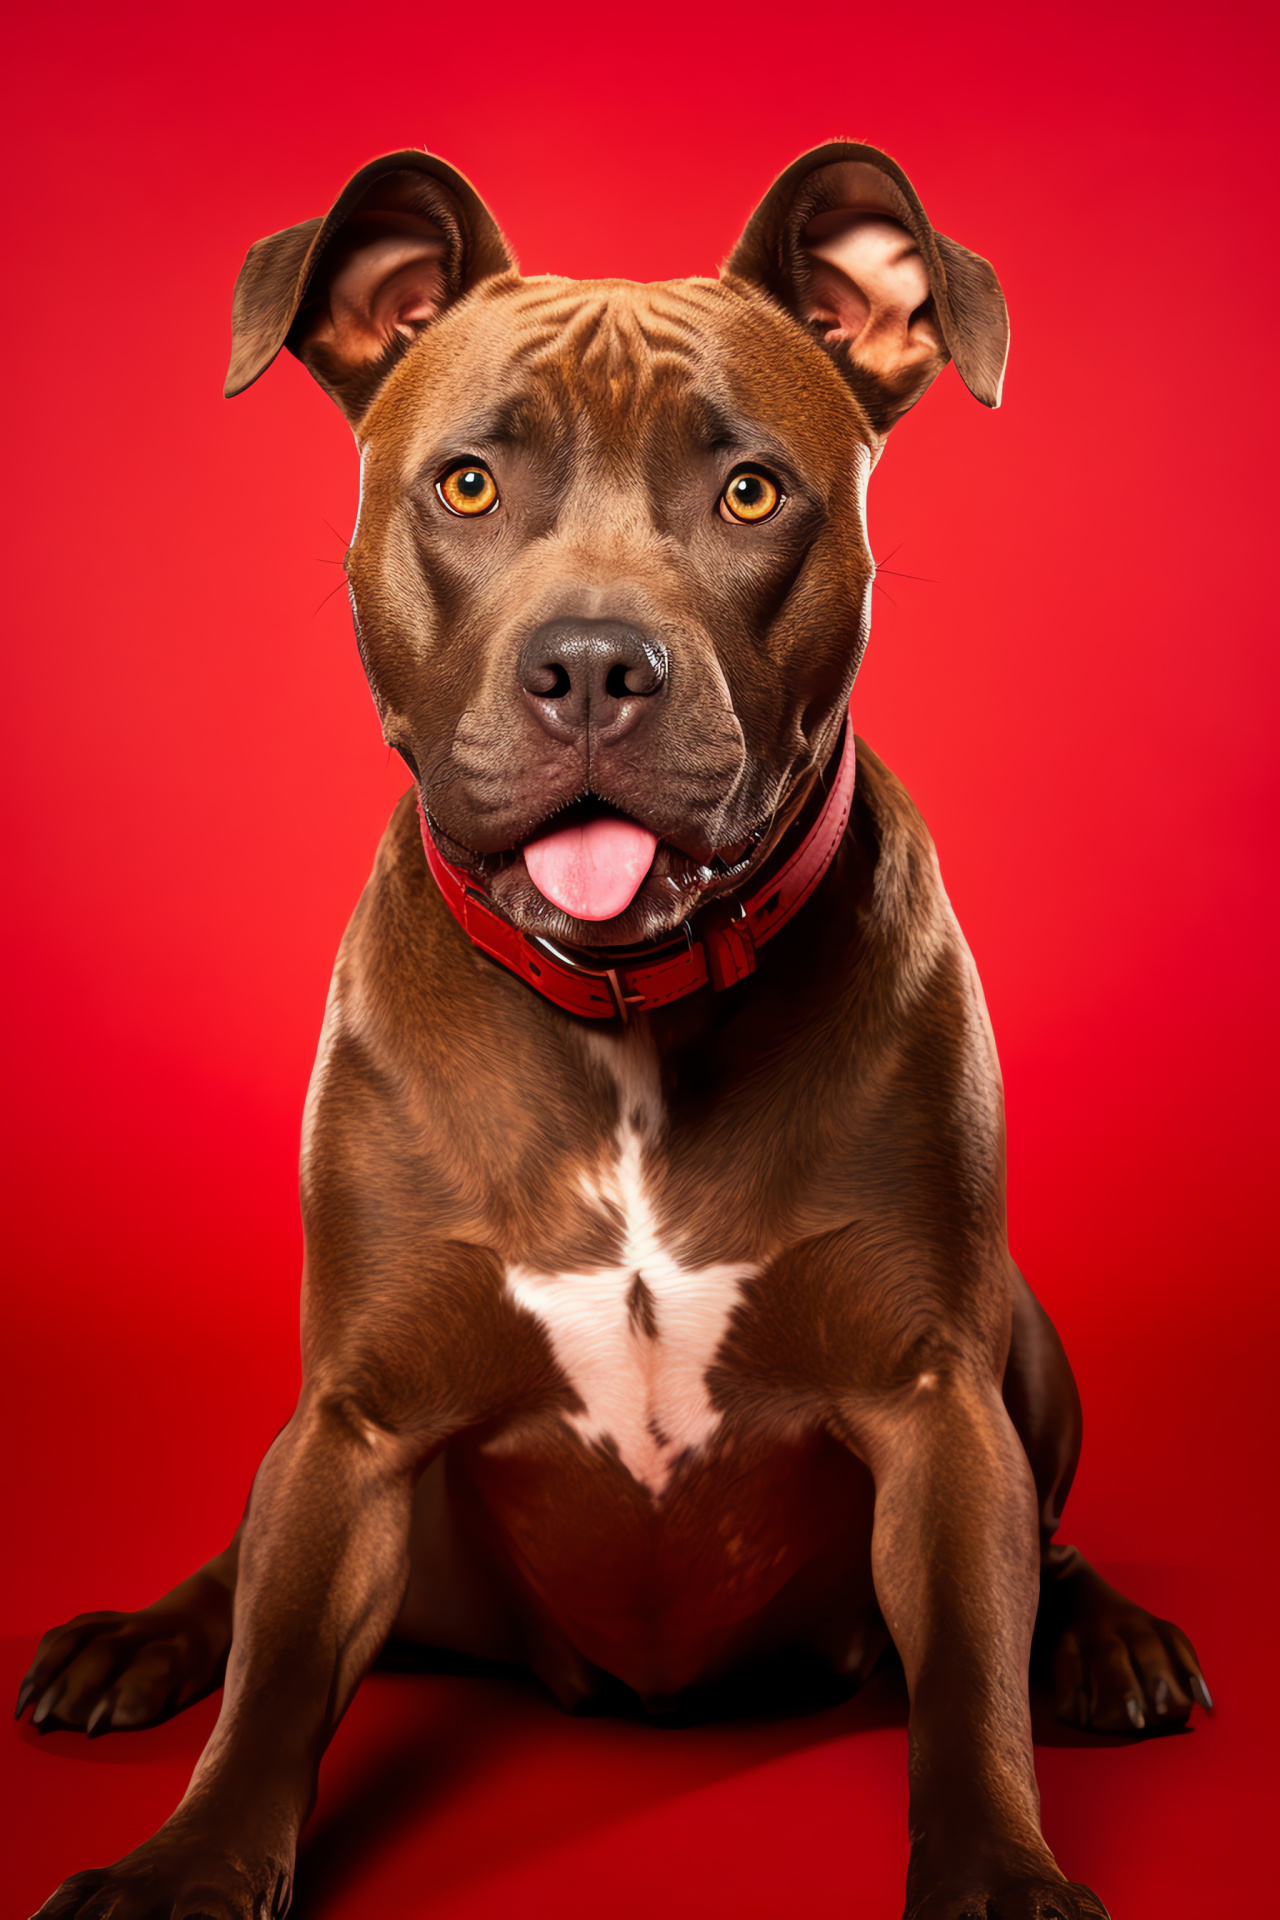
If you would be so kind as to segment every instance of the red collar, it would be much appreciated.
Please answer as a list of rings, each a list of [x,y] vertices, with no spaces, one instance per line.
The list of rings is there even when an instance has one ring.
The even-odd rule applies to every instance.
[[[447,906],[474,944],[563,1010],[583,1017],[628,1020],[631,1011],[647,1012],[687,995],[708,982],[720,992],[755,971],[757,948],[775,935],[805,904],[827,871],[843,835],[852,802],[856,765],[852,726],[847,722],[836,775],[821,811],[797,848],[745,898],[714,904],[705,911],[706,928],[695,938],[690,928],[651,947],[624,954],[600,954],[612,964],[593,968],[545,938],[523,933],[500,915],[457,867],[443,859],[422,816],[422,836],[428,864]]]

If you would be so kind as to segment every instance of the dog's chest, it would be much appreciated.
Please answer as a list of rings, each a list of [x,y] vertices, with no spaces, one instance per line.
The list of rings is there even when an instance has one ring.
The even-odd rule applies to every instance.
[[[679,1460],[708,1446],[720,1422],[708,1389],[708,1376],[746,1282],[759,1271],[752,1262],[728,1260],[707,1266],[685,1264],[674,1249],[673,1223],[663,1225],[655,1206],[651,1161],[663,1123],[655,1076],[646,1058],[632,1056],[613,1063],[620,1076],[618,1125],[601,1164],[574,1174],[582,1197],[609,1215],[616,1252],[608,1265],[583,1262],[549,1272],[522,1263],[508,1266],[505,1283],[511,1300],[536,1318],[549,1340],[557,1363],[581,1405],[564,1417],[585,1444],[614,1450],[625,1469],[654,1495],[662,1495]]]

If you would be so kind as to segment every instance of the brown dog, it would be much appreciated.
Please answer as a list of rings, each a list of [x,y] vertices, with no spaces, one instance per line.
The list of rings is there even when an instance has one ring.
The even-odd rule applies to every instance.
[[[932,230],[904,174],[876,150],[837,142],[798,160],[769,191],[717,283],[521,280],[485,207],[452,168],[413,151],[365,167],[327,215],[258,243],[239,278],[230,393],[251,384],[286,343],[341,405],[362,449],[362,504],[348,569],[361,648],[386,735],[414,772],[341,949],[307,1114],[302,1174],[307,1240],[303,1395],[258,1474],[241,1529],[227,1550],[142,1614],[88,1614],[45,1637],[19,1699],[38,1724],[102,1732],[154,1723],[227,1679],[221,1717],[180,1807],[157,1835],[112,1868],[76,1875],[41,1910],[48,1917],[280,1916],[323,1750],[360,1679],[390,1637],[528,1665],[567,1706],[607,1690],[659,1712],[784,1661],[856,1687],[892,1636],[911,1695],[911,1852],[906,1911],[917,1920],[1082,1920],[1105,1909],[1059,1871],[1040,1833],[1026,1684],[1035,1617],[1064,1718],[1107,1731],[1178,1726],[1207,1695],[1187,1639],[1108,1587],[1073,1550],[1051,1546],[1079,1450],[1079,1405],[1064,1353],[1006,1249],[1001,1083],[980,989],[919,815],[870,751],[849,736],[845,711],[866,637],[872,573],[863,492],[888,430],[951,358],[980,401],[997,404],[1008,333],[1002,294],[988,264]]]

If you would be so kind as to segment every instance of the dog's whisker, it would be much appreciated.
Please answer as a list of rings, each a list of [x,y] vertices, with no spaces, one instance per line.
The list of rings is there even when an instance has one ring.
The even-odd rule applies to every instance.
[[[335,585],[322,599],[317,605],[310,618],[315,619],[334,596],[346,590],[347,582],[343,580]]]

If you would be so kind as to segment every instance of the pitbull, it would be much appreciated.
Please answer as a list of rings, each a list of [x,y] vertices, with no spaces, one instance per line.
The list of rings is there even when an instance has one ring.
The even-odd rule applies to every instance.
[[[1001,1078],[980,987],[919,814],[848,721],[874,581],[864,490],[891,428],[950,360],[980,403],[998,404],[1007,344],[1006,306],[990,265],[933,228],[902,169],[873,147],[835,141],[798,159],[769,190],[716,281],[521,279],[500,230],[465,178],[425,152],[395,152],[358,172],[328,213],[256,243],[237,282],[229,395],[249,387],[287,345],[343,410],[360,448],[363,492],[347,566],[358,640],[386,738],[412,772],[340,950],[306,1114],[301,1176],[306,1238],[301,1399],[258,1471],[241,1527],[226,1550],[141,1613],[87,1613],[45,1636],[18,1700],[41,1729],[146,1727],[226,1681],[220,1717],[180,1806],[156,1835],[114,1866],[74,1875],[40,1910],[47,1920],[280,1920],[323,1751],[362,1677],[390,1640],[526,1667],[570,1710],[595,1701],[682,1714],[779,1663],[852,1691],[893,1643],[910,1693],[910,1920],[1102,1920],[1101,1900],[1060,1871],[1040,1831],[1027,1692],[1033,1629],[1065,1721],[1110,1733],[1177,1728],[1209,1697],[1186,1636],[1118,1593],[1055,1535],[1080,1448],[1080,1406],[1064,1349],[1007,1250]]]

